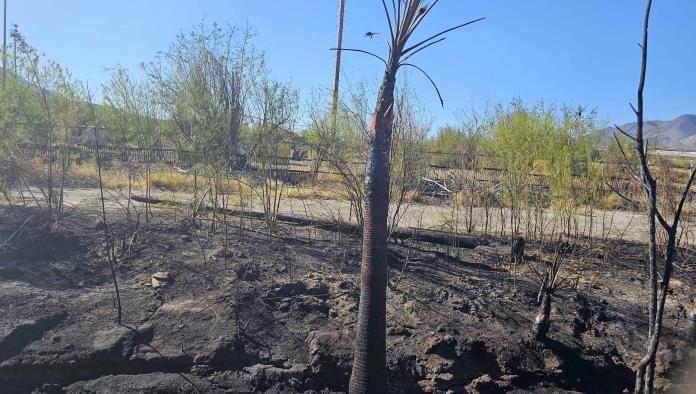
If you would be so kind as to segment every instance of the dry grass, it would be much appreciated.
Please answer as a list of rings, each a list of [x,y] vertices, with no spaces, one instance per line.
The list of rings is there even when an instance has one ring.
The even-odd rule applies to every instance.
[[[150,172],[150,177],[151,187],[158,189],[170,191],[184,191],[193,189],[194,181],[194,177],[186,173],[174,171],[155,170]]]
[[[404,195],[402,203],[409,203],[418,202],[422,201],[422,197],[419,191],[415,190],[408,190]]]
[[[278,187],[284,187],[284,196],[291,198],[310,199],[339,199],[343,197],[340,191],[333,182],[324,179],[313,183],[296,186],[279,182]],[[159,190],[174,192],[194,192],[194,177],[191,173],[162,169],[153,169],[150,173],[151,188]],[[235,195],[241,199],[256,197],[263,187],[262,181],[244,177],[240,179],[233,178],[220,180],[218,184],[218,192],[230,195]],[[116,189],[124,189],[128,187],[128,172],[126,168],[119,167],[102,169],[102,181],[105,187]],[[86,163],[71,166],[70,173],[70,179],[94,184],[98,183],[98,173],[96,165],[92,163]],[[132,172],[131,187],[136,190],[145,188],[145,176],[142,170]],[[213,188],[215,179],[199,176],[195,181],[200,192],[205,192]],[[40,168],[43,164],[37,162],[36,167]]]
[[[102,182],[105,188],[119,189],[126,188],[128,187],[128,172],[125,170],[115,168],[113,169],[102,169]],[[76,180],[93,183],[98,183],[98,170],[96,166],[92,164],[79,164],[71,166],[71,177]],[[138,179],[134,177],[131,181],[133,189],[139,187]]]
[[[606,210],[625,210],[627,203],[624,199],[617,194],[612,192],[602,198],[600,202],[600,208]]]
[[[150,183],[152,188],[167,191],[187,191],[193,189],[194,181],[193,176],[182,172],[168,170],[154,169],[150,171]],[[102,168],[102,182],[106,188],[120,189],[128,188],[128,169],[120,167],[113,167],[111,168]],[[90,182],[94,183],[98,182],[98,170],[95,164],[91,163],[84,163],[71,166],[71,178],[77,180]],[[131,187],[134,189],[145,189],[145,175],[143,170],[134,171],[131,173]],[[201,177],[199,185],[203,188],[206,182]]]
[[[324,181],[318,181],[318,182],[296,186],[288,186],[284,194],[290,198],[307,199],[330,200],[344,199],[344,196],[339,189],[338,191],[336,185],[338,184]]]
[[[168,169],[155,168],[150,170],[150,184],[152,189],[171,192],[186,192],[193,193],[195,183],[200,193],[208,193],[214,190],[215,179],[202,176],[195,177],[190,173]],[[314,182],[297,185],[293,185],[279,181],[277,186],[283,188],[283,196],[289,198],[330,200],[344,199],[345,195],[338,185],[341,179],[338,174],[320,174]],[[246,177],[238,178],[220,179],[217,185],[219,192],[241,200],[260,197],[263,187],[263,181]],[[127,189],[129,182],[128,169],[121,166],[103,166],[102,171],[102,182],[104,187],[112,189]],[[67,179],[89,185],[96,186],[98,182],[98,170],[95,163],[71,164]],[[145,174],[143,168],[134,168],[131,174],[130,185],[133,190],[146,190]],[[29,163],[27,170],[40,176],[45,177],[47,170],[45,162],[38,158]],[[54,174],[60,174],[60,163],[54,163]]]

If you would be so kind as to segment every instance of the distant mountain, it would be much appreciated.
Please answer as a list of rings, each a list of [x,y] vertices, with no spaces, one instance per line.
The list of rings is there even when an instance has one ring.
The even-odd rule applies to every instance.
[[[665,149],[686,150],[696,150],[696,114],[686,114],[669,121],[646,121],[644,124],[644,136],[649,141],[650,145]],[[610,142],[616,129],[612,127],[600,130],[603,145]],[[623,124],[619,126],[624,131],[632,135],[636,134],[637,124],[635,122]]]

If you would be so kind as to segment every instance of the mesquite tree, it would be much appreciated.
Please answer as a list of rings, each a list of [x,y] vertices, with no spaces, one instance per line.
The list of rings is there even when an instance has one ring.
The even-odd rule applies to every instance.
[[[657,197],[658,192],[657,180],[652,173],[649,164],[647,146],[644,139],[644,105],[643,94],[645,83],[647,65],[648,33],[649,22],[652,0],[648,0],[644,18],[643,37],[641,47],[642,57],[641,70],[637,94],[637,107],[631,106],[636,116],[637,122],[636,136],[630,135],[617,126],[617,130],[631,141],[639,160],[639,171],[632,170],[632,166],[627,166],[631,171],[632,176],[642,184],[647,202],[647,213],[649,229],[649,278],[650,283],[649,316],[647,347],[646,353],[637,366],[634,394],[642,394],[646,388],[649,393],[653,392],[655,360],[660,341],[665,303],[669,288],[674,259],[677,251],[676,246],[679,224],[683,207],[689,195],[696,171],[696,165],[692,165],[688,179],[675,208],[669,212],[659,208]],[[658,228],[666,234],[666,245],[664,249],[664,269],[662,275],[662,281],[658,290],[657,238]],[[622,155],[628,164],[630,158],[621,147]],[[664,215],[668,212],[671,217]]]
[[[104,190],[102,175],[102,167],[99,136],[99,127],[92,94],[87,85],[84,91],[84,96],[85,100],[88,104],[92,119],[94,135],[94,141],[96,149],[96,157],[100,195],[101,215],[101,227],[103,228],[105,245],[107,256],[108,265],[115,293],[114,302],[114,307],[117,312],[117,323],[121,326],[123,317],[120,293],[116,271],[117,258],[115,252],[113,232],[107,218],[105,205]]]
[[[251,41],[252,35],[249,28],[241,29],[230,26],[222,27],[214,23],[210,28],[201,23],[198,28],[187,34],[181,33],[167,51],[162,52],[151,62],[143,66],[154,88],[157,103],[172,121],[177,133],[171,140],[178,148],[192,150],[199,165],[219,166],[222,157],[229,166],[235,164],[247,97],[254,82],[253,77],[264,68],[263,57],[256,52]]]
[[[47,217],[48,215],[47,223],[51,224],[55,207],[55,198],[53,188],[53,166],[54,152],[53,154],[55,120],[50,96],[55,87],[55,80],[54,75],[58,65],[52,62],[46,64],[42,63],[42,57],[37,50],[30,45],[16,27],[11,34],[20,55],[21,68],[25,70],[25,75],[36,93],[37,97],[37,101],[44,112],[45,122],[36,128],[46,130],[45,142],[47,147],[47,159],[48,163],[47,176],[47,192],[46,197]]]
[[[394,94],[397,72],[403,66],[413,67],[422,72],[432,81],[422,69],[408,62],[413,55],[430,46],[444,40],[443,34],[478,21],[471,21],[443,31],[413,45],[406,45],[414,32],[438,2],[434,0],[428,4],[425,0],[391,0],[391,8],[382,0],[389,27],[389,54],[386,60],[369,52],[356,49],[341,49],[347,51],[355,51],[369,54],[382,60],[385,65],[385,71],[379,90],[370,128],[371,138],[365,176],[363,247],[361,277],[361,290],[352,374],[350,384],[350,393],[386,393],[386,322],[387,249],[390,172],[390,159],[394,114]]]

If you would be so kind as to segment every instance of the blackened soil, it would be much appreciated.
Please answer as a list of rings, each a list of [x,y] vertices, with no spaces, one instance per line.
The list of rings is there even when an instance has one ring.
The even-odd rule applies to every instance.
[[[117,211],[110,217],[123,317],[121,326],[116,321],[116,299],[104,241],[104,226],[97,215],[72,209],[50,224],[38,209],[0,210],[0,290],[0,391],[11,393],[43,392],[50,393],[345,392],[349,379],[359,291],[360,238],[296,227],[282,227],[278,236],[266,236],[261,222],[229,220],[229,226],[212,228],[210,221],[192,221],[170,211],[157,210],[150,223],[129,220]],[[406,242],[390,246],[387,333],[389,378],[391,392],[455,392],[488,393],[525,390],[553,392],[619,392],[633,385],[633,369],[645,349],[647,288],[643,245],[589,240],[564,263],[565,286],[553,296],[551,331],[543,342],[535,340],[529,333],[535,313],[539,278],[534,273],[550,260],[551,250],[528,241],[526,260],[513,274],[507,265],[509,245],[505,239],[489,239],[490,244],[470,250]],[[678,268],[666,309],[664,335],[657,362],[657,384],[660,390],[688,390],[694,378],[685,366],[694,353],[682,337],[686,326],[684,311],[694,291],[694,273]],[[163,287],[151,287],[151,274],[166,271],[170,276]]]

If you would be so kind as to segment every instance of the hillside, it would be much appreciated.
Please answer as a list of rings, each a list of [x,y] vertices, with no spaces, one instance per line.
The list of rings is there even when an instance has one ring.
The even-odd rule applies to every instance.
[[[651,145],[666,149],[692,150],[696,150],[696,114],[686,114],[669,121],[646,121],[644,133]],[[608,127],[600,131],[603,135],[603,144],[608,143],[613,138],[612,135],[615,131],[615,127]],[[637,127],[637,123],[633,122],[620,125],[621,129],[628,133],[635,135]]]

